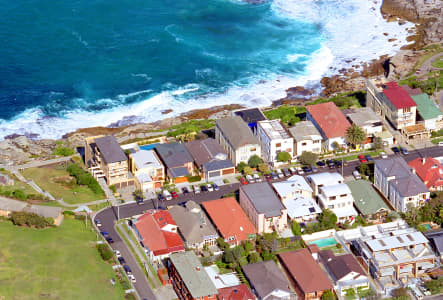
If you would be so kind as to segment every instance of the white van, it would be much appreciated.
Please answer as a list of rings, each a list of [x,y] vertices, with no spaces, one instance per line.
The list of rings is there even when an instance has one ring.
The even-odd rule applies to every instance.
[[[167,200],[172,200],[172,196],[169,191],[165,190],[164,189],[163,194],[164,198]]]

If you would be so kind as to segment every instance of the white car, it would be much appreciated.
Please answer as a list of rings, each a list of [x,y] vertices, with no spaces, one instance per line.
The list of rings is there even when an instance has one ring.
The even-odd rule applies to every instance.
[[[303,169],[301,167],[297,167],[297,170],[296,168],[298,175],[303,175],[304,173]]]
[[[294,175],[297,173],[297,172],[295,168],[294,167],[290,167],[289,170],[293,176]]]
[[[169,191],[165,190],[163,192],[163,197],[167,200],[172,200],[172,196]]]
[[[214,190],[213,186],[211,184],[207,184],[207,188],[209,192],[213,192]]]
[[[255,181],[253,176],[249,175],[248,176],[247,174],[246,179],[248,182],[249,183],[254,183]]]
[[[438,146],[443,146],[443,141],[439,141],[441,142],[438,142]]]
[[[136,279],[134,275],[133,274],[129,274],[131,275],[128,275],[128,277],[132,283],[136,283]]]
[[[200,187],[196,185],[194,186],[193,187],[194,193],[197,194],[201,192]]]
[[[280,178],[284,178],[284,175],[281,169],[277,169],[276,172],[277,172],[277,176]]]
[[[121,257],[121,254],[119,250],[114,250],[114,252],[117,258]]]
[[[361,179],[361,177],[360,173],[356,170],[352,172],[354,173],[353,174],[354,178],[358,180],[359,179]]]
[[[257,174],[253,174],[253,176],[256,182],[262,182],[263,181],[262,177],[261,177]]]
[[[384,152],[380,152],[380,157],[384,159],[389,157],[387,155],[385,152]]]

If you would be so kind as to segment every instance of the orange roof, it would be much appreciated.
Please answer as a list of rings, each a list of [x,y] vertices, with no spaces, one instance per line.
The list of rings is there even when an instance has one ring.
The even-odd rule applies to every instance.
[[[307,106],[306,109],[315,121],[322,131],[327,138],[332,138],[345,136],[346,131],[351,125],[344,115],[336,105],[332,102],[323,103]]]
[[[255,234],[256,232],[255,228],[238,203],[233,197],[225,198],[203,202],[203,206],[225,240],[226,239],[233,236],[239,241],[247,240],[251,234]]]
[[[249,289],[246,284],[239,284],[241,285],[218,289],[219,295],[218,294],[218,299],[223,300],[252,300],[256,298]]]
[[[167,223],[176,226],[171,217],[168,211],[159,211],[151,210],[138,218],[135,226],[141,237],[140,239],[146,247],[147,247],[156,255],[165,254],[185,250],[181,239],[177,232],[172,232],[162,229],[166,225],[164,220],[172,220],[173,224]]]
[[[424,183],[428,189],[435,188],[439,186],[443,186],[443,165],[437,160],[431,157],[427,157],[425,158],[418,158],[408,163],[411,168],[415,170],[416,173],[419,177]]]

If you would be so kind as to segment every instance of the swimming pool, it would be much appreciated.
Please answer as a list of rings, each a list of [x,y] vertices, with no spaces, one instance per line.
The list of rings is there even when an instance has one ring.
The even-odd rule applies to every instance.
[[[425,224],[421,224],[428,230],[431,230],[432,228],[430,224],[426,223]]]
[[[313,241],[309,242],[309,244],[315,244],[320,248],[330,246],[337,244],[337,242],[335,238],[333,237],[329,238],[320,239]]]
[[[149,144],[141,146],[140,147],[141,150],[150,150],[154,149],[155,146],[159,144],[160,143],[156,143],[152,144]]]

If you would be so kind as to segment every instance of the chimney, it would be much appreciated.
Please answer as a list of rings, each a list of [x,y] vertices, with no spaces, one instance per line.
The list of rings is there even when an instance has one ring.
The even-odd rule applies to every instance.
[[[426,161],[426,157],[425,156],[422,160],[423,164],[424,165]]]

